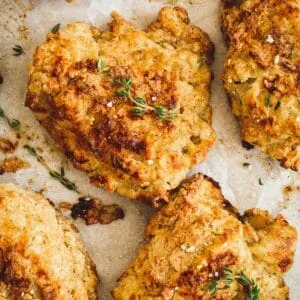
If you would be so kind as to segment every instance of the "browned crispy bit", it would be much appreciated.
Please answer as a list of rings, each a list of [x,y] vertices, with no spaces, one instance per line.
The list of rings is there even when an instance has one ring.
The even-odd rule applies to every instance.
[[[72,203],[65,201],[63,201],[59,203],[59,208],[65,210],[71,210],[73,206]]]
[[[15,151],[18,145],[18,142],[13,142],[8,139],[1,137],[0,138],[0,151],[4,153],[10,153]]]
[[[121,207],[116,204],[107,205],[103,205],[99,199],[88,197],[80,197],[78,203],[74,204],[70,211],[72,211],[71,216],[75,219],[79,217],[84,219],[87,225],[98,224],[96,223],[103,224],[108,224],[116,220],[124,218],[124,213]]]
[[[19,170],[21,169],[25,169],[30,167],[30,164],[27,162],[17,157],[11,157],[3,160],[0,164],[0,175],[4,174],[5,173],[14,173]]]

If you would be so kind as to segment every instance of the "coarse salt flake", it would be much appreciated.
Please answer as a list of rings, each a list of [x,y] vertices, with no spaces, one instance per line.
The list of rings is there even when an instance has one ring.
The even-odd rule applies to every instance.
[[[182,244],[181,247],[182,250],[186,252],[190,253],[195,251],[195,247],[194,245],[190,246],[186,244]]]
[[[270,35],[268,35],[265,41],[268,43],[273,44],[274,42],[274,38]]]

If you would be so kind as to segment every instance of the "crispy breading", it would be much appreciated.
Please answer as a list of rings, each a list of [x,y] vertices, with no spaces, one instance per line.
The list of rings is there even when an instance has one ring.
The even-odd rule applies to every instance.
[[[116,13],[112,13],[113,21],[109,24],[109,31],[102,31],[85,23],[70,24],[55,34],[49,32],[46,42],[36,48],[31,68],[26,103],[35,113],[37,118],[47,129],[76,167],[87,172],[93,184],[138,200],[156,205],[168,200],[168,191],[176,188],[185,177],[189,169],[203,161],[215,138],[214,132],[211,126],[211,109],[208,103],[210,95],[211,72],[209,66],[213,59],[214,48],[206,33],[189,23],[188,14],[183,8],[173,8],[165,7],[159,13],[158,18],[144,31],[137,29]],[[161,119],[153,110],[156,105],[177,114],[172,120]],[[136,104],[132,100],[140,101],[141,97],[151,108],[143,114],[136,115],[134,108]],[[126,89],[115,81],[122,79],[129,80],[131,100],[125,96]]]
[[[0,184],[0,299],[70,299],[97,299],[97,287],[98,279],[95,267],[79,237],[76,227],[39,194],[24,190],[12,184]]]
[[[233,112],[240,122],[242,139],[252,145],[257,147],[271,157],[280,161],[282,166],[296,171],[300,171],[300,0],[288,0],[284,1],[278,0],[222,0],[222,27],[229,44],[229,48],[225,63],[223,78],[224,84],[231,100]]]
[[[242,217],[237,211],[222,195],[220,188],[212,179],[201,174],[196,174],[185,182],[172,196],[169,203],[156,214],[147,226],[146,231],[148,242],[139,252],[135,261],[124,273],[120,279],[118,287],[112,293],[115,299],[121,300],[146,299],[166,300],[177,299],[248,299],[249,286],[252,290],[252,296],[259,290],[259,298],[250,298],[263,300],[268,299],[288,299],[289,291],[281,275],[292,266],[296,245],[297,233],[295,229],[287,223],[281,215],[273,219],[267,212],[256,209],[249,209]],[[243,287],[241,277],[246,278],[250,284]]]

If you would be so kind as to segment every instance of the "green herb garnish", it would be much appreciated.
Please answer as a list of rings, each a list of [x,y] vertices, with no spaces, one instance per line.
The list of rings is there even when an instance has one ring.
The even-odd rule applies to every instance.
[[[51,32],[55,34],[58,33],[59,29],[60,29],[60,25],[62,24],[59,23],[55,25],[51,30]]]
[[[99,70],[103,72],[107,72],[106,73],[109,71],[109,67],[106,65],[101,56],[99,56],[97,64],[98,71]]]
[[[15,56],[19,56],[24,53],[24,50],[23,49],[20,45],[16,45],[12,48],[14,52],[13,56],[14,55]]]
[[[21,125],[20,121],[16,119],[11,119],[8,117],[7,116],[2,108],[0,106],[0,118],[4,118],[7,122],[8,124],[12,129],[19,130]]]
[[[249,167],[250,165],[250,163],[244,162],[243,165],[243,167]]]
[[[23,148],[27,149],[28,152],[33,156],[37,157],[38,155],[35,149],[32,147],[26,144]]]
[[[173,110],[169,110],[161,106],[153,106],[153,107],[147,104],[147,103],[144,99],[140,97],[134,98],[131,93],[132,82],[132,78],[126,78],[122,77],[124,78],[114,78],[114,83],[118,85],[122,86],[122,90],[121,90],[117,92],[117,96],[127,98],[136,105],[134,106],[133,110],[133,113],[138,116],[142,116],[143,115],[147,112],[151,112],[151,111],[155,112],[155,115],[160,119],[167,120],[171,120],[176,116],[176,112]]]
[[[242,272],[236,275],[233,274],[233,271],[225,267],[222,271],[222,278],[218,279],[214,279],[208,286],[207,288],[209,292],[213,295],[215,294],[217,290],[218,282],[222,280],[222,281],[226,287],[228,286],[235,280],[246,289],[247,295],[247,299],[250,300],[259,300],[259,294],[260,290],[253,280],[251,280]]]
[[[268,93],[265,97],[265,106],[270,107],[272,107],[271,100],[271,98],[269,94]]]
[[[242,272],[236,276],[235,277],[240,284],[244,287],[246,288],[248,297],[249,300],[258,300],[259,298],[259,289],[253,280],[251,280]]]
[[[61,167],[60,172],[54,171],[56,170],[51,169],[42,156],[40,156],[34,148],[28,145],[24,145],[24,148],[33,156],[46,168],[49,173],[49,174],[53,179],[57,180],[64,186],[68,189],[71,190],[78,192],[78,191],[75,184],[67,178],[65,176],[65,171],[63,167]]]
[[[263,185],[261,178],[259,178],[259,179],[258,182],[259,180],[259,185]]]
[[[65,172],[63,167],[62,166],[60,172],[53,171],[49,171],[50,176],[56,180],[57,180],[68,189],[70,190],[74,190],[76,189],[75,184],[65,177]]]
[[[14,129],[19,129],[21,124],[19,120],[15,119],[10,120],[9,118],[7,121],[10,127]]]
[[[208,291],[213,295],[215,294],[217,290],[217,286],[218,282],[217,280],[213,280],[209,285],[208,287]]]
[[[226,268],[224,268],[223,271],[224,277],[225,277],[223,281],[223,283],[227,286],[229,286],[233,281],[234,280],[233,273],[230,269]]]

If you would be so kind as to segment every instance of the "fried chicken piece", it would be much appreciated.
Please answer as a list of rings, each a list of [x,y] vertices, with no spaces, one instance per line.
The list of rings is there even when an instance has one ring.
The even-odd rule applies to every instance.
[[[112,293],[115,299],[129,300],[138,299],[175,300],[214,299],[288,299],[289,291],[281,275],[292,266],[296,246],[297,232],[281,215],[273,219],[267,212],[256,209],[250,209],[242,217],[237,211],[222,195],[220,188],[217,183],[210,178],[200,174],[196,174],[185,182],[171,197],[170,202],[155,215],[146,228],[147,243],[139,252],[136,259],[130,267],[125,271],[120,279],[118,287]]]
[[[65,217],[53,207],[40,195],[33,192],[24,190],[17,186],[10,184],[0,184],[0,299],[58,299],[97,299],[97,287],[98,279],[95,267],[79,237],[76,227]]]
[[[214,47],[207,34],[189,23],[188,14],[183,8],[175,8],[165,7],[159,13],[158,18],[144,31],[137,29],[116,13],[112,13],[113,21],[109,24],[109,31],[102,31],[85,23],[76,23],[68,25],[57,33],[49,33],[46,42],[36,48],[31,69],[26,104],[33,111],[38,119],[77,168],[87,172],[93,184],[129,197],[157,206],[168,199],[168,191],[176,188],[185,177],[189,169],[203,161],[215,138],[214,132],[211,126],[211,109],[208,103],[210,95],[211,72],[209,66],[213,59]]]
[[[296,171],[300,171],[300,0],[294,0],[281,1],[277,0],[246,0],[242,1],[236,0],[222,0],[222,29],[229,44],[229,48],[224,67],[223,79],[225,88],[230,98],[233,112],[240,122],[242,139],[249,144],[257,147],[271,157],[280,161],[281,165]]]

